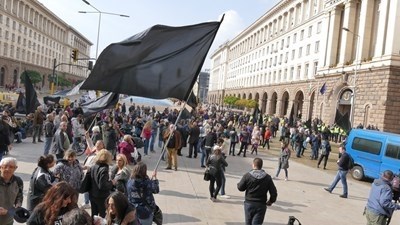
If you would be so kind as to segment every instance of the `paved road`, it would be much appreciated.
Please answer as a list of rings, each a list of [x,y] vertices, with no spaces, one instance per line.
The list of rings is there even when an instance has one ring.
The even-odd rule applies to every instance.
[[[278,191],[278,201],[271,207],[267,211],[265,224],[276,225],[282,225],[287,224],[289,216],[293,215],[299,219],[303,225],[335,225],[339,224],[350,225],[367,224],[362,214],[368,195],[370,187],[369,182],[361,182],[348,179],[349,191],[349,199],[338,198],[342,191],[340,182],[331,195],[322,189],[328,186],[335,176],[334,165],[329,166],[327,171],[318,169],[305,158],[300,160],[292,158],[290,162],[289,175],[289,181],[283,181],[284,171],[281,172],[281,179],[275,181]],[[155,195],[157,203],[164,212],[164,224],[223,225],[244,225],[244,216],[243,207],[244,193],[238,191],[236,185],[244,173],[250,170],[253,155],[249,154],[247,158],[228,156],[226,192],[230,199],[221,199],[217,203],[210,202],[208,190],[208,182],[203,181],[203,170],[200,166],[199,159],[189,159],[185,157],[178,157],[179,165],[178,171],[164,170],[165,164],[161,161],[158,177],[160,181],[160,193]],[[23,143],[14,145],[11,155],[17,158],[19,162],[17,173],[24,181],[24,205],[26,205],[26,196],[30,176],[42,151],[43,143],[34,144],[30,143],[31,138],[27,138]],[[264,159],[264,169],[270,174],[275,174],[277,165],[277,141],[270,151],[260,150],[258,155]],[[152,153],[150,158],[143,158],[151,171],[154,167],[161,149],[156,149],[157,153]],[[398,211],[392,219],[392,224],[400,224],[400,219]],[[183,149],[183,154],[187,153],[187,149]]]

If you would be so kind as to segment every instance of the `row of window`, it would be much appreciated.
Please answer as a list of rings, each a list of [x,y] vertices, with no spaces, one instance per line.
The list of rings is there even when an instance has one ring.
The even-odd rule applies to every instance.
[[[45,54],[42,55],[37,52],[39,51],[33,51],[31,52],[30,50],[22,49],[19,47],[15,47],[14,45],[10,45],[10,47],[8,43],[3,43],[3,45],[2,52],[0,48],[0,55],[7,57],[13,58],[19,60],[24,61],[41,66],[49,68],[52,68],[53,64],[52,65],[52,60],[55,58],[61,59],[62,55],[59,53],[52,52],[52,54],[51,55]],[[1,43],[0,41],[0,45],[1,47]],[[43,46],[42,49],[43,51]]]
[[[289,37],[284,38],[261,49],[252,53],[247,56],[240,59],[238,59],[237,63],[234,65],[237,67],[245,64],[250,62],[251,60],[260,58],[264,56],[266,55],[264,54],[272,54],[277,53],[280,51],[277,49],[284,50],[285,46],[286,48],[290,48],[291,36],[287,36]],[[319,41],[316,41],[315,44],[314,52],[318,53],[319,51]],[[309,55],[310,53],[311,48],[311,44],[306,45],[306,55]],[[293,44],[296,44],[297,37],[297,33],[295,33],[292,38]],[[302,57],[302,47],[300,47],[299,52],[299,57]],[[321,30],[321,28],[317,29],[317,34],[319,34]],[[310,26],[308,31],[312,32],[312,26]],[[300,35],[300,40],[303,40],[302,35]],[[285,44],[285,39],[286,41],[286,47]],[[311,34],[308,36],[311,37]],[[317,23],[320,24],[321,22]],[[299,33],[302,34],[303,32]],[[294,52],[294,50],[291,51]]]
[[[281,30],[282,31],[279,35],[276,31],[271,33],[271,29],[268,25],[260,28],[259,31],[255,31],[254,34],[244,40],[235,46],[234,45],[230,51],[230,59],[234,59],[237,58],[255,48],[260,44],[260,45],[282,34],[284,30],[286,33],[286,30],[284,26]],[[305,30],[304,29],[300,31],[300,41],[304,39]],[[318,21],[317,28],[317,32],[318,34],[321,30],[322,23]],[[308,37],[311,37],[312,33],[312,26],[308,26]],[[294,33],[293,43],[295,43],[297,38],[297,33]],[[290,36],[287,41],[290,42]],[[283,43],[280,48],[283,49]],[[276,28],[272,28],[273,31]]]
[[[382,147],[382,143],[378,141],[375,141],[363,138],[354,138],[354,140],[352,144],[352,148],[356,150],[376,155],[380,155]],[[385,156],[391,158],[396,159],[400,159],[400,146],[397,146],[392,144],[388,144],[386,147]]]
[[[63,40],[66,33],[63,29],[48,19],[42,14],[36,10],[25,3],[25,1],[15,0],[0,0],[0,9],[8,11],[11,14],[15,15],[21,20],[32,25],[37,29],[42,31],[50,36],[55,38],[61,41]]]
[[[241,78],[237,74],[231,73],[228,74],[227,87],[230,88],[248,87],[259,86],[277,83],[281,83],[298,80],[312,78],[316,74],[318,66],[318,62],[316,60],[311,66],[313,66],[313,70],[310,69],[310,63],[305,63],[303,68],[302,64],[295,67],[293,66],[289,68],[285,68],[280,70],[267,72],[268,73],[254,75],[249,77]]]

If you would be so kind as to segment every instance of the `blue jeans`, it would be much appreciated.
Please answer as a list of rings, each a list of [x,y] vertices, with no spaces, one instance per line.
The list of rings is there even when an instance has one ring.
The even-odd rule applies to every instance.
[[[89,196],[89,192],[85,192],[84,194],[83,192],[84,198],[84,203],[86,204],[90,204]]]
[[[150,140],[150,151],[154,151],[154,145],[157,134],[157,132],[152,132]]]
[[[52,142],[53,137],[45,137],[44,144],[44,155],[48,155],[49,153]]]
[[[330,191],[334,191],[333,190],[336,186],[339,181],[340,180],[341,180],[343,187],[343,195],[346,196],[348,195],[348,191],[347,180],[346,176],[348,172],[349,171],[342,170],[338,170],[338,171],[334,180],[329,188]]]
[[[202,153],[201,162],[201,166],[204,166],[206,161],[207,160],[209,155],[210,155],[211,149],[212,148],[205,148],[205,147],[201,149]]]
[[[149,139],[144,139],[144,155],[148,155],[148,153],[150,141]]]
[[[244,202],[245,222],[246,225],[262,225],[264,221],[264,219],[266,212],[267,207],[265,203],[251,202]]]
[[[220,192],[221,195],[225,195],[225,185],[226,181],[225,172],[224,170],[221,174],[221,180],[222,180]]]
[[[141,225],[152,225],[153,219],[153,213],[151,213],[149,217],[150,218],[144,219],[142,219],[138,218],[138,221],[139,219]]]

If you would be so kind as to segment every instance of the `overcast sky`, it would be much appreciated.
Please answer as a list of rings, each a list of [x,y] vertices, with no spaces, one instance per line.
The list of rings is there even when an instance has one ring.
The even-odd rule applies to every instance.
[[[103,49],[112,43],[121,41],[154,25],[159,24],[171,26],[180,26],[212,21],[218,21],[225,12],[225,17],[205,63],[202,69],[210,69],[210,63],[209,56],[217,47],[226,41],[232,39],[243,30],[254,22],[280,1],[278,0],[140,0],[88,0],[88,2],[99,10],[103,12],[122,14],[129,15],[129,18],[103,14],[102,13],[99,43],[99,56]],[[99,13],[87,14],[82,14],[77,11],[83,11],[94,12],[94,9],[81,0],[37,0],[67,23],[76,29],[93,43],[90,56],[95,57],[96,53],[96,48],[99,17]]]

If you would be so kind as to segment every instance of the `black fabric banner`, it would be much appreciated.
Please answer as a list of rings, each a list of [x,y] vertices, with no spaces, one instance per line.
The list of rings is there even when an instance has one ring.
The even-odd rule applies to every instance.
[[[335,122],[337,126],[338,126],[347,132],[349,132],[351,128],[351,124],[349,116],[349,114],[347,111],[344,115],[340,113],[341,112],[337,109],[336,108]]]
[[[81,106],[84,116],[88,116],[95,113],[99,112],[105,109],[112,108],[118,103],[119,98],[119,94],[118,94],[110,92],[96,99],[83,104]]]
[[[36,91],[35,90],[31,80],[29,77],[27,72],[25,70],[24,74],[25,78],[25,89],[26,101],[26,105],[25,112],[27,116],[30,113],[36,112],[35,111],[40,104],[38,100]]]
[[[186,101],[196,80],[220,25],[220,22],[211,22],[181,27],[172,27],[161,25],[156,25],[119,43],[114,43],[108,46],[100,55],[90,75],[84,82],[81,89],[92,90],[99,90],[157,99],[172,98]]]

